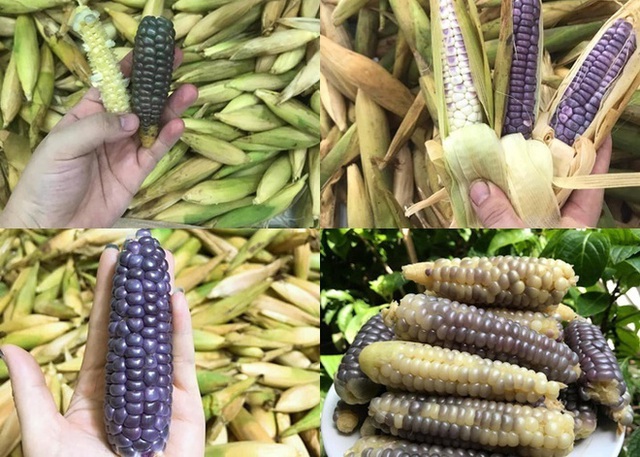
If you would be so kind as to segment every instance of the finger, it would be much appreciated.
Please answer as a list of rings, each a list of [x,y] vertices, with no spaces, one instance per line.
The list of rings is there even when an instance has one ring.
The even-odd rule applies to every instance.
[[[23,436],[28,439],[41,439],[60,416],[39,365],[33,357],[26,351],[19,347],[11,345],[5,345],[0,348],[9,371],[13,394]]]
[[[595,227],[601,214],[604,196],[604,189],[582,189],[573,191],[568,199],[562,209],[562,223],[563,227]],[[598,150],[592,173],[593,174],[606,174],[609,168],[612,151],[612,139],[609,135]]]
[[[169,98],[161,118],[161,125],[164,125],[173,119],[180,118],[183,113],[198,99],[198,90],[196,86],[190,84],[186,84],[179,87]]]
[[[61,148],[54,148],[54,150],[62,149],[60,153],[56,158],[60,160],[70,159],[85,155],[104,143],[111,143],[133,136],[137,130],[139,123],[138,117],[132,114],[128,114],[120,116],[109,113],[97,113],[79,120],[63,128],[52,133],[46,137],[45,142],[50,142],[55,145],[65,146]]]
[[[142,148],[139,151],[138,161],[141,168],[145,171],[145,175],[151,172],[159,160],[175,145],[182,135],[184,131],[184,122],[180,119],[173,119],[162,128],[158,137],[153,145],[150,149]]]
[[[515,212],[508,198],[499,187],[492,183],[487,181],[475,181],[470,188],[470,195],[474,211],[480,220],[483,226],[495,228],[516,227],[524,227],[524,223],[520,219]]]
[[[173,294],[171,299],[173,319],[173,356],[174,374],[173,381],[176,388],[189,392],[198,392],[198,388],[195,365],[195,352],[194,347],[190,313],[184,293],[181,290]]]
[[[102,254],[99,262],[94,301],[90,314],[88,335],[85,353],[81,367],[76,392],[85,397],[95,394],[101,394],[99,385],[104,382],[103,376],[95,376],[104,369],[108,346],[109,334],[108,330],[112,281],[114,275],[119,252],[117,246],[109,244]]]
[[[79,102],[70,110],[62,118],[51,131],[53,133],[88,116],[105,111],[102,102],[100,94],[97,88],[90,88]]]

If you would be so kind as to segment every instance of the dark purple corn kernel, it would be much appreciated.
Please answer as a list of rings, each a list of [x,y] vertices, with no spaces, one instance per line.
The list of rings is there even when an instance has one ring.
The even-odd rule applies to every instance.
[[[104,413],[108,441],[120,457],[151,457],[164,450],[169,433],[172,390],[172,343],[171,311],[169,307],[170,278],[165,253],[157,240],[153,238],[148,230],[138,230],[135,238],[126,241],[120,254],[113,281],[106,369],[106,390]]]
[[[609,92],[612,85],[622,72],[626,64],[636,48],[636,40],[635,31],[632,24],[620,17],[608,28],[588,54],[579,70],[565,91],[562,99],[552,116],[550,124],[555,132],[555,137],[567,144],[572,146],[576,139],[585,132],[595,117],[605,95]]]
[[[513,0],[513,49],[509,83],[509,88],[503,128],[503,135],[521,133],[527,140],[531,137],[536,115],[536,105],[538,89],[538,65],[540,49],[540,17],[541,9],[540,0]]]
[[[444,446],[433,444],[413,442],[385,435],[374,435],[360,438],[345,454],[345,457],[504,457],[504,454],[497,454],[486,451]]]
[[[615,420],[624,425],[630,425],[633,419],[633,414],[630,408],[630,396],[616,357],[599,327],[587,321],[577,319],[570,322],[564,330],[565,342],[578,356],[582,372],[578,382],[582,395],[587,398],[608,408],[609,415]]]
[[[134,113],[138,115],[140,120],[140,135],[144,147],[151,147],[158,134],[160,119],[169,93],[172,76],[174,60],[175,32],[172,22],[163,17],[145,16],[140,23],[135,39],[132,75],[132,106]]]
[[[578,383],[573,383],[560,391],[559,399],[563,405],[566,411],[574,416],[574,431],[576,439],[583,439],[591,435],[595,430],[597,426],[597,409],[595,404],[589,400],[583,398],[581,394]]]
[[[377,314],[365,323],[356,336],[353,342],[343,357],[335,377],[334,382],[337,393],[342,400],[349,404],[364,404],[379,393],[381,386],[373,382],[361,371],[358,359],[360,352],[368,345],[377,341],[389,341],[394,338],[393,331],[385,325],[380,314]]]

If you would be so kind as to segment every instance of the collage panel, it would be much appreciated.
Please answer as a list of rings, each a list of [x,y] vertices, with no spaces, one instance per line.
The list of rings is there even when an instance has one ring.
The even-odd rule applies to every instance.
[[[324,229],[321,238],[321,349],[323,410],[322,415],[322,437],[326,457],[441,456],[487,456],[510,455],[628,457],[638,455],[640,388],[640,232],[627,229],[554,230],[508,229],[492,230]]]
[[[316,226],[320,214],[319,185],[320,99],[319,0],[0,0],[0,202],[2,227],[62,227],[197,226],[213,228],[260,227],[291,228]]]
[[[638,50],[638,1],[612,2],[529,0],[408,0],[370,1],[328,0],[321,2],[322,102],[321,186],[322,228],[566,227],[640,227],[640,168],[638,158],[638,88],[640,84],[640,54]]]
[[[243,456],[320,457],[320,260],[318,231],[308,229],[187,230],[163,229],[103,229],[29,230],[7,229],[0,231],[0,457],[16,457],[117,455],[121,457],[195,457]]]

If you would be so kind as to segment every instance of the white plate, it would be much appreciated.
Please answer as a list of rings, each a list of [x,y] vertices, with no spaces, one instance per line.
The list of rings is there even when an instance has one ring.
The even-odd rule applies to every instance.
[[[568,457],[617,457],[622,447],[624,439],[624,434],[617,435],[617,425],[609,420],[599,418],[598,427],[594,433],[586,439],[576,443],[573,451]],[[328,457],[343,457],[344,452],[350,448],[359,437],[358,433],[347,435],[341,433],[336,429],[332,417],[339,398],[332,385],[324,402],[321,421],[321,433],[325,449]]]

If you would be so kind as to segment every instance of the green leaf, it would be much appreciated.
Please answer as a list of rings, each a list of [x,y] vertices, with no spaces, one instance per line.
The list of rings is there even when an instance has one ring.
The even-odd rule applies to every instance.
[[[407,282],[404,278],[401,272],[395,272],[391,274],[381,275],[376,279],[369,282],[370,288],[381,296],[387,301],[391,301],[394,293],[398,290]]]
[[[535,234],[532,233],[530,229],[514,230],[498,231],[491,241],[487,251],[488,255],[494,255],[500,249],[506,246],[512,246],[522,242],[531,240],[537,238]]]
[[[610,254],[611,264],[615,265],[627,259],[640,252],[640,246],[631,246],[613,245],[611,247]]]
[[[630,305],[626,305],[624,306],[619,306],[617,310],[617,314],[616,325],[621,326],[625,326],[632,323],[639,324],[640,322],[640,310],[636,306]]]
[[[601,312],[605,310],[611,301],[611,297],[608,293],[600,292],[586,292],[586,293],[579,295],[576,300],[576,307],[578,314],[588,317]]]
[[[329,376],[333,379],[337,371],[343,356],[341,353],[337,355],[321,355],[320,360],[323,367]]]
[[[616,267],[618,277],[623,290],[622,293],[632,287],[636,287],[640,282],[640,260],[639,256],[634,258],[631,258],[619,263]]]
[[[601,277],[608,262],[610,245],[609,239],[601,233],[596,231],[589,231],[567,230],[562,233],[553,244],[553,249],[548,251],[550,243],[543,252],[542,256],[549,255],[555,258],[561,259],[573,265],[575,271],[579,278],[578,285],[587,286],[594,284]]]
[[[628,356],[637,357],[640,350],[640,337],[634,332],[626,328],[616,327],[616,334],[620,342],[616,349],[620,354],[624,356]]]
[[[604,234],[608,237],[612,245],[620,245],[635,246],[640,243],[640,230],[636,229],[609,229],[602,232]]]
[[[627,451],[629,456],[640,456],[640,426],[634,430],[634,431],[630,436],[627,443]]]
[[[344,333],[350,322],[354,305],[350,304],[346,304],[339,310],[337,316],[336,320],[336,324],[339,330]]]

